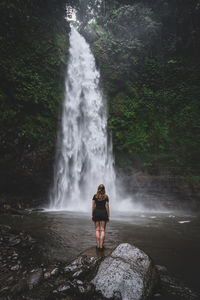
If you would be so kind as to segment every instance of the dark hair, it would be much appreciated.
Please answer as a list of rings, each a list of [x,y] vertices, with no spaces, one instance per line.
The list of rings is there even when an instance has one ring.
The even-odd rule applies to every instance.
[[[103,184],[100,184],[98,187],[96,197],[98,200],[105,200],[107,196],[105,192],[105,188]]]

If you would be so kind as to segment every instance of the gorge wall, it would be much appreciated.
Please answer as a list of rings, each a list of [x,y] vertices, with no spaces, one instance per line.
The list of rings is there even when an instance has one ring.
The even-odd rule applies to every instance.
[[[64,74],[67,60],[68,44],[67,32],[69,32],[69,27],[64,18],[66,1],[36,1],[12,0],[10,1],[1,1],[1,26],[0,31],[1,47],[0,51],[1,61],[1,69],[0,80],[1,84],[0,95],[0,108],[1,112],[0,125],[0,187],[2,199],[7,198],[14,197],[14,203],[18,197],[23,197],[25,201],[30,202],[37,198],[46,196],[52,175],[53,162],[56,143],[56,135],[60,110],[60,106],[63,96]]]
[[[1,23],[0,36],[2,46],[0,52],[1,57],[0,124],[0,177],[1,199],[15,197],[23,198],[30,205],[34,205],[34,199],[41,203],[46,199],[52,176],[56,142],[56,134],[59,121],[61,104],[63,96],[64,75],[67,61],[69,25],[64,20],[66,4],[74,6],[81,22],[79,30],[90,43],[102,76],[102,84],[107,97],[109,113],[109,128],[112,132],[114,153],[118,174],[131,174],[139,172],[159,176],[164,174],[180,177],[190,183],[192,188],[199,186],[199,162],[200,126],[199,122],[200,68],[199,56],[200,48],[200,1],[139,0],[133,1],[124,0],[102,1],[95,0],[77,1],[35,1],[1,1]]]

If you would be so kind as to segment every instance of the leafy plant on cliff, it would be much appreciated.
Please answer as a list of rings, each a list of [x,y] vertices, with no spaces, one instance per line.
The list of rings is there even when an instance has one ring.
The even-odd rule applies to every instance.
[[[93,43],[92,47],[103,77],[103,82],[109,101],[109,125],[113,135],[113,143],[118,165],[118,157],[129,157],[133,163],[138,160],[142,166],[150,166],[155,169],[170,169],[171,173],[184,174],[198,174],[200,165],[198,151],[200,144],[200,123],[198,115],[200,91],[199,87],[200,77],[199,56],[200,46],[198,33],[200,29],[200,16],[199,1],[195,0],[190,2],[152,1],[116,1],[111,2],[105,1],[106,5],[105,13],[97,20],[107,33]]]
[[[0,108],[1,112],[0,125],[0,152],[1,156],[0,161],[0,165],[3,175],[1,182],[5,186],[3,188],[12,183],[12,175],[15,182],[19,181],[24,172],[31,176],[43,169],[53,161],[59,112],[63,95],[64,72],[66,66],[68,47],[68,39],[67,34],[68,28],[64,19],[66,1],[51,1],[16,0],[10,1],[1,1],[0,6],[0,15],[1,19],[0,38],[1,43],[0,54],[1,58],[0,65],[1,70],[0,79],[1,84],[0,93]]]

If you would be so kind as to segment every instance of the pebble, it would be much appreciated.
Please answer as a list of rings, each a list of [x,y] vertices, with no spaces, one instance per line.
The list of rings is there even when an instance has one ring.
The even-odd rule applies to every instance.
[[[71,288],[70,285],[62,285],[58,287],[57,291],[59,292],[63,292],[69,290]]]
[[[14,257],[18,257],[18,253],[17,253],[14,251],[12,255]]]
[[[3,288],[0,290],[0,292],[3,292],[9,289],[7,286]]]
[[[11,281],[15,278],[12,276],[8,278],[7,281]]]
[[[74,278],[79,277],[80,274],[83,273],[83,270],[78,270],[80,271],[75,272],[72,277]]]
[[[166,273],[167,272],[167,268],[165,266],[157,265],[156,266],[157,270],[162,273]]]
[[[67,273],[73,271],[77,269],[77,265],[69,265],[71,266],[67,266],[64,268],[64,272]]]
[[[83,286],[78,286],[78,288],[79,292],[83,294],[85,291],[85,290]]]
[[[11,267],[10,269],[13,271],[19,270],[20,266],[19,264],[16,265]]]
[[[51,277],[51,273],[50,272],[46,272],[45,274],[44,272],[44,278],[47,279]]]
[[[57,275],[59,271],[58,268],[54,268],[51,272],[50,274],[54,276],[55,275]]]
[[[21,244],[21,239],[18,238],[14,239],[10,238],[9,241],[9,242],[11,246],[15,246],[19,244],[20,242]]]
[[[28,283],[29,289],[31,289],[38,284],[41,279],[43,274],[42,269],[38,268],[39,269],[34,269],[32,270],[30,275],[29,278]]]

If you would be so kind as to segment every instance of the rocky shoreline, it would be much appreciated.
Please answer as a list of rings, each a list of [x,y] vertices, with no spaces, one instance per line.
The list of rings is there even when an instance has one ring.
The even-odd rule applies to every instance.
[[[32,238],[29,234],[25,233],[6,225],[0,225],[0,299],[13,300],[17,299],[36,300],[56,299],[75,300],[89,299],[93,300],[114,299],[119,300],[162,299],[162,295],[168,295],[168,300],[172,295],[176,295],[182,299],[198,299],[197,295],[168,274],[167,269],[163,266],[156,266],[148,255],[138,248],[127,243],[119,244],[115,249],[105,249],[103,253],[98,251],[93,247],[89,248],[69,262],[57,261],[53,262],[49,262],[38,242]]]
[[[102,253],[97,251],[95,247],[90,248],[76,258],[70,263],[57,262],[53,263],[49,263],[45,258],[37,242],[29,235],[23,232],[19,232],[8,226],[4,225],[0,225],[0,231],[1,235],[0,242],[0,266],[1,270],[0,281],[0,299],[87,299],[125,299],[123,294],[128,293],[127,299],[132,299],[130,295],[134,292],[138,295],[133,299],[145,299],[151,294],[158,282],[158,277],[156,269],[151,260],[147,255],[137,248],[128,244],[121,244],[115,249],[107,249]],[[121,282],[125,283],[121,287]],[[134,286],[138,287],[135,290]]]

